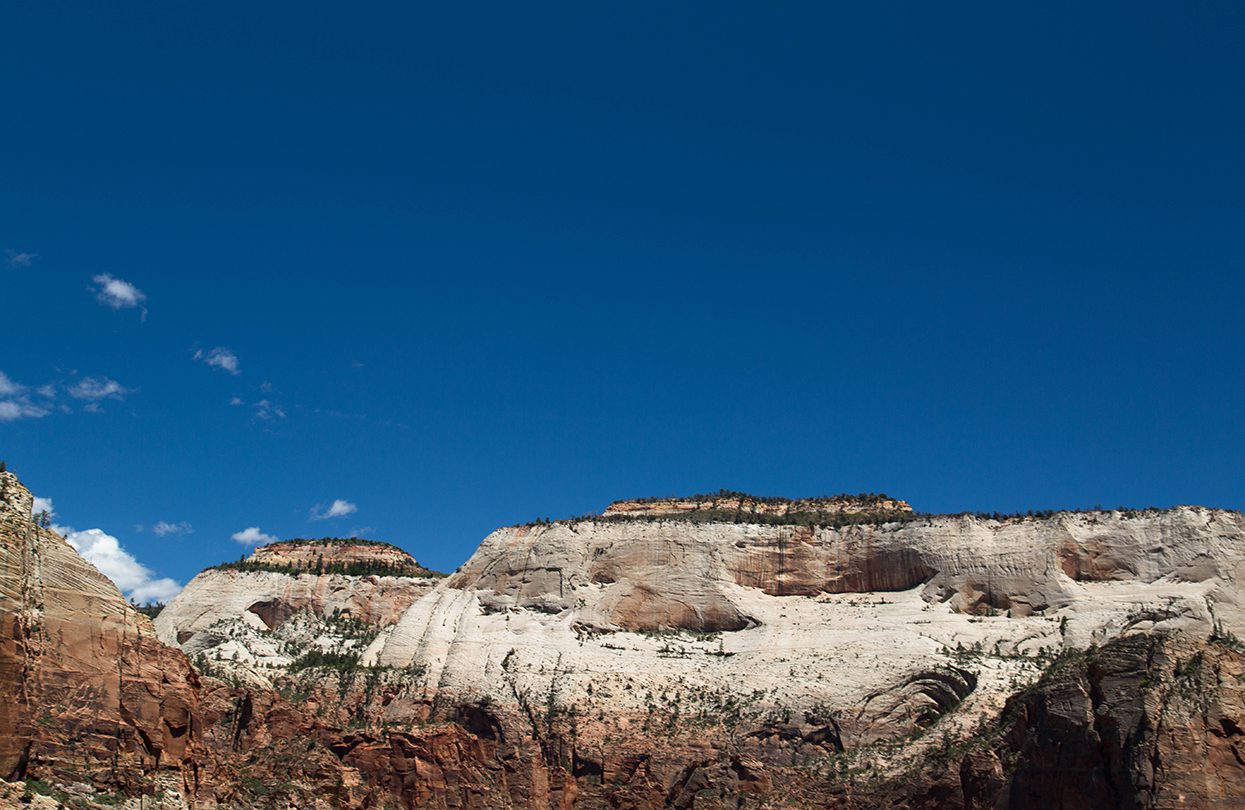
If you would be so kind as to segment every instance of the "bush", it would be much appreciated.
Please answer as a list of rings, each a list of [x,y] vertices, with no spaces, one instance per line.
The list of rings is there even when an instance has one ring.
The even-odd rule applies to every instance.
[[[313,668],[325,668],[337,670],[339,673],[352,672],[361,668],[358,654],[348,653],[330,652],[318,649],[314,649],[304,654],[289,665],[289,672],[295,672]]]

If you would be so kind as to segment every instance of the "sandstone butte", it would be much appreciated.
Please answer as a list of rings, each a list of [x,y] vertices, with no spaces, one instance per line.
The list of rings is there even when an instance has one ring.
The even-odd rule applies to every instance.
[[[435,576],[394,546],[352,540],[288,541],[259,549],[247,560],[205,570],[150,623],[63,540],[31,519],[32,497],[10,472],[0,478],[0,807],[40,792],[83,807],[790,808],[1200,808],[1245,806],[1245,628],[1240,581],[1245,561],[1245,516],[1192,506],[1165,510],[1069,512],[1000,518],[914,515],[906,503],[877,496],[786,501],[737,495],[618,502],[598,516],[498,529],[452,576]]]

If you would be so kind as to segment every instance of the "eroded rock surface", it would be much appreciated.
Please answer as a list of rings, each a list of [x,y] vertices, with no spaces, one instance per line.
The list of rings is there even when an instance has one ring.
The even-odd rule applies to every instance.
[[[198,677],[182,654],[160,643],[149,620],[128,606],[116,587],[55,533],[36,524],[31,515],[32,497],[12,473],[0,473],[0,688],[0,779],[22,779],[31,768],[47,773],[71,774],[84,781],[107,784],[163,779],[192,794],[198,787],[194,766]]]

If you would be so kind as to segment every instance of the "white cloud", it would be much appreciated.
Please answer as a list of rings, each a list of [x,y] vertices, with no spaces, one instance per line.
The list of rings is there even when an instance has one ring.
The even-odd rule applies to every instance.
[[[193,534],[194,530],[192,525],[188,522],[184,521],[174,523],[166,521],[159,521],[152,527],[152,531],[159,536],[163,536],[183,534]]]
[[[56,403],[58,384],[48,383],[33,389],[17,382],[0,371],[0,423],[26,418],[42,418],[57,408],[65,413],[71,411],[67,405]],[[105,376],[89,377],[82,378],[64,390],[72,397],[84,402],[83,409],[88,412],[97,412],[101,410],[100,403],[106,400],[121,400],[134,391]]]
[[[116,381],[106,377],[84,377],[68,389],[69,395],[77,399],[95,402],[105,399],[122,399],[130,391]]]
[[[230,538],[237,542],[249,546],[256,546],[276,542],[278,538],[260,531],[259,527],[249,527],[241,531],[234,533]]]
[[[6,257],[5,262],[9,268],[23,268],[30,267],[38,254],[30,252],[21,252],[10,249],[5,251]]]
[[[154,578],[152,571],[140,563],[122,547],[118,539],[98,528],[78,531],[71,528],[53,525],[53,530],[62,535],[81,556],[93,565],[131,599],[138,602],[155,601],[166,601],[181,590],[181,585],[169,578]]]
[[[25,387],[14,382],[2,371],[0,371],[0,396],[12,396],[20,394],[25,391]]]
[[[54,516],[55,512],[52,499],[35,496],[33,496],[32,515],[36,516],[45,512],[50,516]]]
[[[255,412],[254,417],[259,420],[285,419],[286,413],[282,407],[266,399],[262,399],[254,404]]]
[[[115,309],[121,309],[141,307],[147,296],[133,284],[105,273],[94,276],[92,280],[96,286],[96,297],[98,301]],[[146,311],[144,307],[143,312],[145,318]]]
[[[346,500],[340,499],[335,499],[326,510],[319,503],[311,509],[311,518],[315,520],[322,520],[343,517],[354,513],[358,511],[357,505]]]
[[[44,407],[33,403],[24,397],[11,400],[0,400],[0,422],[15,421],[24,418],[40,418],[47,415],[50,411]]]
[[[179,593],[182,588],[181,584],[170,578],[153,579],[129,592],[129,597],[132,601],[142,604],[153,602],[167,602]]]
[[[7,422],[25,418],[40,418],[47,415],[50,411],[46,404],[33,402],[28,394],[27,387],[14,381],[5,374],[0,371],[0,422]]]
[[[229,349],[225,347],[217,347],[207,351],[200,349],[195,351],[194,358],[206,364],[223,370],[234,376],[240,374],[240,363],[238,357]]]
[[[235,406],[240,406],[245,404],[245,401],[241,398],[237,396],[233,396],[230,400],[230,405]]]

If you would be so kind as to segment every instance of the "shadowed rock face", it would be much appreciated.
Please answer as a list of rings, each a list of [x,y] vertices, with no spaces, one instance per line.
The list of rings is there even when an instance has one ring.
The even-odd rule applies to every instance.
[[[1065,808],[1129,807],[1245,807],[1245,700],[1245,655],[1238,649],[1220,644],[1202,644],[1189,639],[1134,636],[1117,640],[1100,649],[1074,655],[1051,670],[1035,691],[1011,698],[1005,711],[1001,754],[1018,763],[1003,792],[1010,806],[1034,806],[1043,801]]]

